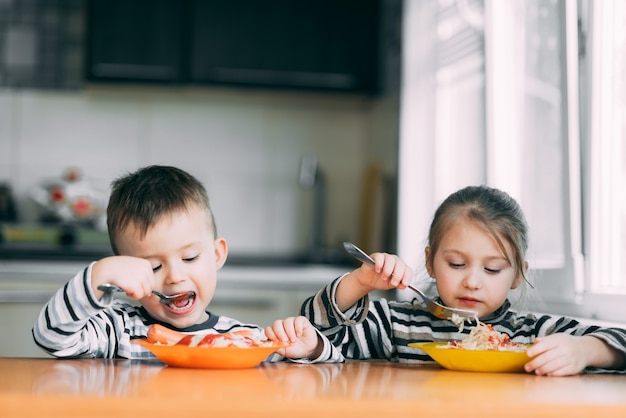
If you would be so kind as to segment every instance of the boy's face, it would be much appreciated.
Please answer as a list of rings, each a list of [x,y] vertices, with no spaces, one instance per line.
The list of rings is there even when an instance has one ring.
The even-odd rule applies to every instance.
[[[155,289],[167,295],[193,290],[197,296],[180,302],[179,306],[160,303],[160,299],[155,295],[143,297],[140,301],[153,318],[170,324],[178,328],[183,328],[205,321],[208,317],[205,310],[213,298],[216,287],[217,272],[223,265],[227,256],[227,246],[225,240],[221,238],[214,239],[209,219],[206,214],[200,207],[193,205],[186,210],[163,216],[157,223],[148,230],[144,238],[140,239],[139,231],[132,225],[120,234],[116,243],[122,255],[127,255],[146,259],[152,264],[155,280]]]

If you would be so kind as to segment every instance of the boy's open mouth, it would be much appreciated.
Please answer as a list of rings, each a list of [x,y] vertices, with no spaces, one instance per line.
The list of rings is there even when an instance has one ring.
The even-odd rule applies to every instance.
[[[196,296],[194,292],[189,292],[191,293],[173,299],[166,304],[171,310],[176,311],[184,311],[191,307],[195,301]]]

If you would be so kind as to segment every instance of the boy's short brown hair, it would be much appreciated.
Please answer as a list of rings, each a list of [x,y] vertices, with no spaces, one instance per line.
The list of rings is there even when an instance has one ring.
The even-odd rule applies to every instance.
[[[214,237],[218,237],[214,217],[205,187],[195,177],[180,169],[170,166],[150,165],[112,181],[112,189],[107,208],[107,223],[109,237],[114,254],[118,254],[116,240],[120,232],[131,224],[138,229],[143,238],[149,229],[165,215],[180,211],[185,211],[191,206],[196,205],[206,211]]]

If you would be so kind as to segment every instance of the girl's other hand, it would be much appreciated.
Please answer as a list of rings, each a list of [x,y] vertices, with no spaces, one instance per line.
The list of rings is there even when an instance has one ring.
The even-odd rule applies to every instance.
[[[558,333],[535,339],[535,345],[528,349],[528,355],[535,358],[526,364],[525,370],[539,375],[552,376],[565,376],[578,374],[586,368],[591,366],[600,367],[613,367],[624,360],[620,353],[598,338],[591,336],[574,336],[562,333]]]
[[[315,359],[319,357],[323,350],[323,342],[319,337],[317,332],[306,317],[300,316],[296,316],[274,321],[272,325],[265,328],[265,333],[268,339],[277,342],[292,343],[287,347],[281,348],[276,352],[286,358],[304,358]]]

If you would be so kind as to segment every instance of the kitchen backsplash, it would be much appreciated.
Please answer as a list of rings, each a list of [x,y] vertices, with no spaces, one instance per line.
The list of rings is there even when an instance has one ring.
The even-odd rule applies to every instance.
[[[305,249],[311,230],[313,191],[301,188],[298,182],[300,159],[304,153],[315,153],[327,182],[325,234],[328,244],[334,245],[356,236],[365,167],[372,159],[366,149],[375,150],[375,158],[388,167],[395,164],[396,140],[395,104],[388,98],[372,99],[337,95],[218,89],[116,88],[90,87],[80,91],[0,90],[0,181],[10,185],[17,202],[20,221],[37,221],[37,207],[27,195],[43,178],[58,177],[69,167],[77,167],[88,177],[109,181],[147,164],[166,164],[179,166],[197,176],[207,187],[218,225],[218,232],[228,240],[231,252],[282,254]]]

